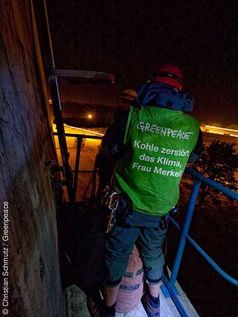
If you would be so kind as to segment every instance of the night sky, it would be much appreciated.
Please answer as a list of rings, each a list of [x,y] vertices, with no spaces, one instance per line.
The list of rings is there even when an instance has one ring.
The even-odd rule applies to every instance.
[[[56,62],[58,68],[89,70],[94,70],[112,73],[116,75],[117,83],[121,89],[130,87],[136,89],[142,82],[146,81],[151,68],[164,62],[176,63],[182,68],[185,74],[185,88],[195,96],[195,107],[194,114],[201,122],[210,123],[219,123],[225,126],[238,125],[238,0],[229,0],[171,1],[167,0],[147,1],[135,0],[120,1],[64,0],[48,0],[48,6],[49,16]]]

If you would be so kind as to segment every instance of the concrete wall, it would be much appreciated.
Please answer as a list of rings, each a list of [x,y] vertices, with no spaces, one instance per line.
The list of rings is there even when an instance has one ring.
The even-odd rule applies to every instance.
[[[2,0],[1,4],[0,33],[0,191],[1,213],[1,234],[4,238],[1,244],[1,268],[5,276],[0,275],[3,280],[3,287],[0,292],[1,300],[1,306],[0,315],[4,308],[9,310],[9,316],[26,317],[39,317],[64,316],[63,309],[63,299],[59,274],[57,242],[56,213],[54,195],[52,191],[49,170],[44,161],[54,159],[55,154],[52,141],[45,96],[37,58],[33,29],[30,1]],[[4,200],[9,202],[8,206],[3,204]]]

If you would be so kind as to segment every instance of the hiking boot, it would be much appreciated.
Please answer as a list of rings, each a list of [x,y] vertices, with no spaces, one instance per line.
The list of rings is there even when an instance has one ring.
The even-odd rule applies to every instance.
[[[159,297],[157,298],[154,297],[149,294],[144,294],[144,296],[142,298],[142,303],[146,312],[147,316],[150,317],[160,317],[160,299]]]
[[[114,311],[114,313],[112,312],[106,312],[105,315],[105,317],[115,317],[116,315]]]
[[[115,308],[115,304],[110,307],[105,306],[104,309],[105,307],[105,317],[115,317],[116,313]]]

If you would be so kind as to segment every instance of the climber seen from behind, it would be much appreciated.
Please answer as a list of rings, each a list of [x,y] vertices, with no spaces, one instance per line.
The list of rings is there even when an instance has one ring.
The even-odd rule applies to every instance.
[[[169,212],[175,208],[179,198],[179,184],[188,161],[198,156],[201,148],[201,135],[198,121],[185,112],[192,112],[193,104],[193,99],[190,94],[182,91],[183,79],[183,74],[179,67],[169,64],[164,64],[157,68],[151,75],[150,80],[141,87],[135,102],[129,110],[121,114],[107,131],[102,143],[101,158],[105,166],[112,161],[117,163],[112,171],[112,178],[108,182],[113,198],[117,197],[127,204],[113,204],[112,213],[107,233],[105,249],[106,271],[106,286],[105,295],[106,317],[116,316],[116,302],[120,283],[127,266],[129,257],[135,244],[138,249],[143,265],[145,278],[148,285],[148,289],[143,298],[143,304],[148,317],[158,317],[160,313],[160,289],[162,274],[165,262],[163,252],[163,246],[167,230],[167,220]],[[117,213],[117,206],[125,206],[123,215],[122,207]]]

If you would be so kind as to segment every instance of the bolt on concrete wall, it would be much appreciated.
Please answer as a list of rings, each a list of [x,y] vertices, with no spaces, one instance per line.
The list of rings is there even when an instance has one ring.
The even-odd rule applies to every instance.
[[[32,21],[30,1],[12,1],[1,1],[0,58],[0,168],[1,238],[3,235],[5,241],[1,240],[1,266],[4,276],[1,275],[3,287],[0,292],[0,312],[6,315],[22,317],[54,317],[64,316],[64,307],[59,272],[57,242],[56,214],[54,196],[51,187],[49,171],[43,162],[56,158],[51,137],[51,130],[47,113],[46,102],[39,73],[32,30]]]

